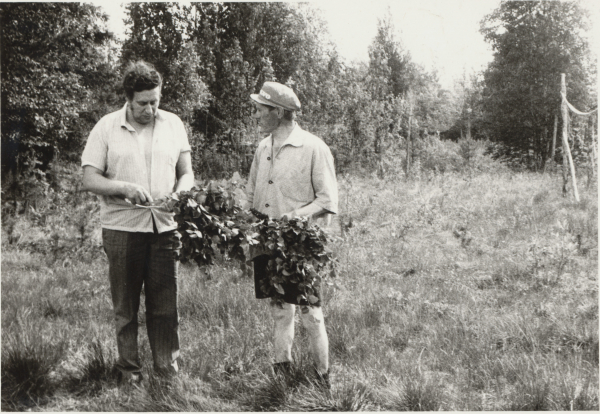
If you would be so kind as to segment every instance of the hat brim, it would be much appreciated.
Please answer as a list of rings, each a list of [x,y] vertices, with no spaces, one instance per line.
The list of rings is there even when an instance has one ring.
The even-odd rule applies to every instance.
[[[272,102],[265,99],[265,98],[258,94],[251,94],[251,99],[261,104],[273,107],[280,107],[280,106],[275,104]]]

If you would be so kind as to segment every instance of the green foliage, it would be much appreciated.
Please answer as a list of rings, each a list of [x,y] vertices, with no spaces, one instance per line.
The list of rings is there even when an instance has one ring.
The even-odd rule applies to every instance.
[[[244,211],[240,207],[240,191],[237,181],[232,181],[225,187],[211,182],[207,187],[174,194],[165,202],[166,206],[174,212],[179,231],[182,236],[182,247],[179,258],[183,263],[194,261],[200,267],[214,264],[216,251],[240,263],[242,270],[245,270],[246,263],[259,254],[267,254],[270,258],[267,267],[269,278],[269,285],[262,287],[279,302],[285,293],[284,286],[296,285],[300,294],[299,300],[304,300],[311,304],[317,303],[318,299],[315,291],[322,283],[322,274],[333,261],[332,252],[326,247],[327,235],[316,225],[311,223],[305,218],[297,218],[289,220],[274,220],[257,212]]]
[[[369,48],[369,70],[372,77],[372,82],[371,89],[374,99],[380,100],[390,95],[396,97],[404,95],[410,89],[414,87],[414,77],[416,73],[414,64],[411,60],[409,52],[405,51],[401,43],[394,38],[394,28],[391,14],[388,13],[385,18],[378,21],[378,30],[377,34]]]
[[[320,35],[323,30],[315,17],[304,11],[305,7],[282,3],[193,3],[189,6],[176,3],[141,3],[127,5],[130,34],[123,47],[122,64],[135,59],[144,59],[153,63],[164,76],[165,81],[162,105],[183,117],[191,126],[190,142],[198,152],[208,151],[222,155],[223,163],[249,168],[241,159],[245,156],[246,144],[256,140],[249,135],[256,131],[251,116],[250,94],[256,92],[265,80],[275,80],[293,85],[308,113],[319,106],[317,88],[317,74],[324,78]],[[218,169],[199,169],[205,159],[194,160],[196,170],[219,175]]]
[[[49,264],[57,262],[65,266],[71,265],[80,260],[90,261],[102,255],[101,242],[98,232],[99,220],[98,214],[99,206],[96,197],[90,193],[81,191],[82,172],[78,165],[58,163],[52,162],[46,172],[36,171],[40,179],[9,181],[2,199],[2,223],[3,231],[2,246],[3,250],[23,249],[30,252],[41,253]],[[21,187],[22,183],[29,183],[28,187]]]
[[[311,225],[305,218],[299,218],[286,221],[263,220],[258,224],[260,246],[264,247],[266,252],[270,257],[267,267],[267,272],[269,276],[269,286],[260,287],[268,293],[273,294],[275,299],[280,301],[284,294],[284,286],[297,285],[297,290],[301,293],[297,301],[306,301],[311,304],[317,303],[318,299],[315,291],[321,286],[322,280],[321,275],[327,266],[333,259],[332,252],[326,248],[327,238],[324,232],[317,225]]]
[[[70,3],[2,3],[0,7],[2,42],[1,50],[2,58],[2,167],[3,179],[9,169],[16,173],[20,173],[26,160],[33,162],[41,160],[43,170],[54,156],[80,154],[88,122],[88,116],[79,117],[94,109],[93,104],[99,89],[113,84],[110,43],[113,35],[106,29],[107,16],[97,7],[88,4]]]
[[[211,183],[207,187],[199,189],[195,188],[175,194],[167,201],[167,207],[174,212],[179,231],[182,236],[182,246],[180,257],[181,262],[194,261],[200,266],[214,265],[215,248],[230,258],[240,260],[243,264],[248,259],[250,246],[256,244],[256,232],[252,225],[254,216],[250,213],[243,212],[235,201],[235,193],[217,185]]]
[[[596,105],[595,92],[596,64],[585,35],[589,22],[587,14],[577,2],[528,1],[524,2],[504,2],[481,22],[481,31],[494,50],[494,59],[486,71],[484,77],[485,83],[483,108],[490,135],[493,140],[504,144],[505,154],[498,154],[518,159],[532,168],[541,168],[549,154],[555,115],[560,115],[560,75],[565,72],[567,81],[567,94],[569,101],[582,110],[588,110]]]

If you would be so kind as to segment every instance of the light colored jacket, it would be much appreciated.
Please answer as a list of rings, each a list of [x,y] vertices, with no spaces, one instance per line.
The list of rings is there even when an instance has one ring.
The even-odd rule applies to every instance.
[[[333,157],[329,148],[321,139],[308,132],[303,130],[296,124],[290,135],[283,143],[277,154],[272,154],[272,137],[269,136],[261,141],[257,148],[252,164],[246,189],[248,200],[255,209],[274,218],[279,218],[285,213],[290,212],[314,202],[319,206],[332,214],[338,214],[338,191]]]

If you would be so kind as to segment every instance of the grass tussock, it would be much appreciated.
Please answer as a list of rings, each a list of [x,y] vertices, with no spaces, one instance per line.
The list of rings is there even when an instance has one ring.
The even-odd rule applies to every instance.
[[[37,329],[21,324],[22,329],[20,333],[11,332],[7,335],[3,335],[2,348],[1,378],[2,392],[2,409],[12,410],[22,406],[30,406],[42,403],[54,393],[58,386],[57,379],[54,375],[58,365],[65,355],[66,343],[63,339],[53,339],[43,336]]]
[[[406,180],[340,176],[340,211],[329,230],[340,237],[331,245],[339,261],[338,278],[324,289],[324,312],[329,339],[331,390],[323,389],[316,383],[305,330],[298,319],[292,352],[295,368],[287,379],[275,377],[272,368],[271,320],[268,301],[255,301],[252,280],[240,273],[238,264],[222,260],[206,273],[189,264],[180,266],[179,297],[181,358],[179,376],[168,383],[154,376],[144,321],[144,306],[140,311],[140,349],[145,380],[138,386],[119,387],[113,367],[117,355],[105,257],[89,255],[83,250],[66,261],[59,243],[37,251],[28,247],[49,231],[21,216],[2,226],[2,410],[89,411],[408,411],[598,410],[598,261],[597,188],[580,188],[581,203],[561,196],[561,176],[479,169],[464,173],[449,171],[422,175]],[[90,226],[89,241],[96,243]]]
[[[71,391],[80,395],[85,394],[97,394],[106,386],[117,381],[118,376],[115,366],[116,359],[112,351],[104,346],[101,340],[96,339],[86,348],[80,370],[80,374],[71,377]]]

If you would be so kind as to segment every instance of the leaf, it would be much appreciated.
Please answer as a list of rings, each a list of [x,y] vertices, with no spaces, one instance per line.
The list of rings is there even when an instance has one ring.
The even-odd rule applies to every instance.
[[[312,304],[316,304],[319,300],[316,296],[312,295],[308,295],[307,300],[308,298],[308,302],[312,305]]]
[[[285,293],[283,288],[280,284],[276,283],[278,284],[274,284],[274,287],[279,294],[284,295]]]

